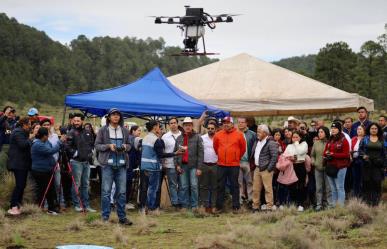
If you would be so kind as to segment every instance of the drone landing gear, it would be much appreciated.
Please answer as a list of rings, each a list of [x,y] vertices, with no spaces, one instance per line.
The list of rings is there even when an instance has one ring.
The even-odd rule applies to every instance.
[[[192,37],[184,39],[185,48],[186,49],[182,50],[180,54],[173,54],[170,56],[200,56],[215,55],[219,55],[219,53],[207,53],[206,50],[204,36],[202,36],[203,47],[203,51],[205,52],[198,52],[197,44],[198,42],[198,38],[192,38]]]

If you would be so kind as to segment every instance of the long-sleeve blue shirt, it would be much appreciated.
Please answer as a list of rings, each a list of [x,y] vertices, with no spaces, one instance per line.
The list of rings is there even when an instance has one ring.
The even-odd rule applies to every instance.
[[[53,155],[59,151],[61,142],[56,144],[57,145],[52,146],[52,145],[49,141],[43,142],[41,140],[37,139],[33,141],[33,142],[31,150],[32,166],[32,170],[35,171],[43,172],[47,172],[51,171],[54,167],[56,163],[55,159],[54,159]]]

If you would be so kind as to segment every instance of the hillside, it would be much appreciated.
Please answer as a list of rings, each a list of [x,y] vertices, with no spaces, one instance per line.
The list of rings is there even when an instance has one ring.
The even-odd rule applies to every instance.
[[[205,57],[179,57],[167,56],[179,52],[181,48],[167,46],[162,38],[156,39],[148,38],[144,40],[133,37],[115,38],[106,36],[89,39],[85,35],[80,35],[66,46],[54,41],[43,32],[19,23],[16,19],[10,18],[4,13],[0,14],[0,88],[2,92],[0,96],[0,104],[8,101],[22,105],[26,103],[44,103],[55,105],[63,103],[63,95],[71,93],[94,90],[110,87],[135,80],[154,67],[159,67],[167,76],[183,72],[216,61]]]
[[[287,58],[282,59],[278,61],[272,63],[285,68],[304,75],[309,77],[313,77],[315,72],[315,65],[316,55],[304,55],[302,56],[298,56]]]

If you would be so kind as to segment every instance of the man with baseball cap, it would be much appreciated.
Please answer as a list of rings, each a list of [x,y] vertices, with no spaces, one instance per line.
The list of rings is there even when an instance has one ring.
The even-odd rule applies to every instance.
[[[213,141],[214,149],[218,157],[217,182],[217,197],[216,208],[218,212],[223,208],[225,197],[225,186],[227,181],[231,183],[232,205],[234,212],[236,212],[240,209],[240,197],[238,180],[241,160],[246,151],[246,141],[242,133],[235,128],[234,126],[232,117],[228,116],[222,119],[223,127],[224,129],[215,134]]]
[[[184,133],[176,139],[175,150],[176,152],[179,148],[183,148],[184,154],[175,158],[176,171],[179,172],[180,187],[178,191],[179,193],[179,201],[183,208],[188,209],[194,209],[198,208],[198,176],[200,176],[202,172],[203,160],[204,152],[203,145],[203,141],[200,135],[193,130],[193,122],[190,117],[186,117],[183,121],[183,125]]]
[[[33,107],[29,109],[27,115],[28,113],[28,115],[30,119],[31,124],[39,122],[39,113],[37,109]]]
[[[126,216],[125,208],[126,200],[126,173],[129,166],[129,156],[127,152],[131,149],[131,137],[128,129],[124,127],[123,122],[124,122],[122,114],[117,108],[111,108],[108,113],[106,125],[101,128],[98,132],[95,143],[95,147],[98,152],[98,161],[101,166],[102,175],[101,194],[101,214],[103,221],[108,221],[111,210],[110,200],[113,182],[114,182],[116,187],[115,194],[115,198],[117,202],[117,215],[119,219],[119,223],[125,225],[132,225],[132,223]]]

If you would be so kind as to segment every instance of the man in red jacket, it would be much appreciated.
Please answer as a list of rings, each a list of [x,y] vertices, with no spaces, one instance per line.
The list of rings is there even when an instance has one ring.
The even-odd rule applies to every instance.
[[[238,181],[240,166],[240,161],[246,150],[246,141],[242,133],[235,128],[231,117],[225,117],[223,120],[223,130],[222,130],[215,134],[213,141],[214,149],[218,157],[217,168],[217,196],[216,207],[219,212],[223,207],[225,196],[225,186],[228,179],[231,185],[232,203],[233,210],[237,212],[240,208],[239,194],[239,186]]]

